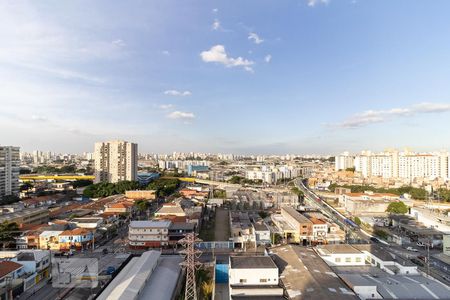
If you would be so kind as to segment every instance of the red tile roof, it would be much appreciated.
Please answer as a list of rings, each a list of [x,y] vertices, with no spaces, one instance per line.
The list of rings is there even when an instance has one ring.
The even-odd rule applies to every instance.
[[[10,273],[23,267],[21,264],[15,262],[9,261],[3,261],[1,262],[0,263],[0,278],[2,278]]]
[[[61,233],[60,236],[70,236],[85,235],[89,233],[90,233],[90,231],[86,229],[82,228],[76,228],[72,230],[66,230]]]

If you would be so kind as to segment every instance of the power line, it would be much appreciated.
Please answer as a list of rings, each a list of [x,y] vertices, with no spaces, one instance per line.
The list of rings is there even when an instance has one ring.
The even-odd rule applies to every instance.
[[[201,266],[201,263],[197,261],[202,252],[194,247],[196,242],[200,242],[202,240],[198,238],[196,233],[189,233],[177,243],[181,244],[185,249],[179,252],[185,255],[185,261],[179,264],[186,270],[186,275],[185,296],[184,300],[197,300],[197,292],[196,283],[195,270]]]

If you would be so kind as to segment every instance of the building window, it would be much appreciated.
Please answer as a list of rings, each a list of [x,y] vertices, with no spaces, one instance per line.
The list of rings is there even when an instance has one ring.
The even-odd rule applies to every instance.
[[[355,262],[361,262],[361,260],[362,262],[361,257],[356,257],[355,260]]]
[[[350,263],[351,261],[351,257],[346,257],[345,260],[345,262]]]
[[[240,279],[240,283],[246,283],[247,281],[247,279]]]
[[[267,282],[267,279],[260,279],[260,283],[263,283]]]
[[[335,258],[335,262],[338,263],[342,262],[341,261],[341,259],[342,258],[339,257]]]

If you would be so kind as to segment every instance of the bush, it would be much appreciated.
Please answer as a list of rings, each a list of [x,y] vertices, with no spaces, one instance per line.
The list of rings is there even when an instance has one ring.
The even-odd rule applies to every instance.
[[[404,203],[400,201],[401,202],[394,202],[390,203],[386,211],[387,212],[393,213],[396,214],[404,214],[408,212],[408,208]]]

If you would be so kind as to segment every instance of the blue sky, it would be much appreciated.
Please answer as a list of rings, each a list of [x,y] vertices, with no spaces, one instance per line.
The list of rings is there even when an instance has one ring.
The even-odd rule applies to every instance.
[[[307,153],[331,154],[351,150],[413,147],[418,150],[450,149],[450,22],[448,1],[365,1],[361,0],[233,1],[164,1],[1,1],[0,9],[0,144],[19,145],[25,150],[41,149],[62,152],[92,151],[94,142],[118,138],[137,142],[141,152],[191,151],[258,154]]]

